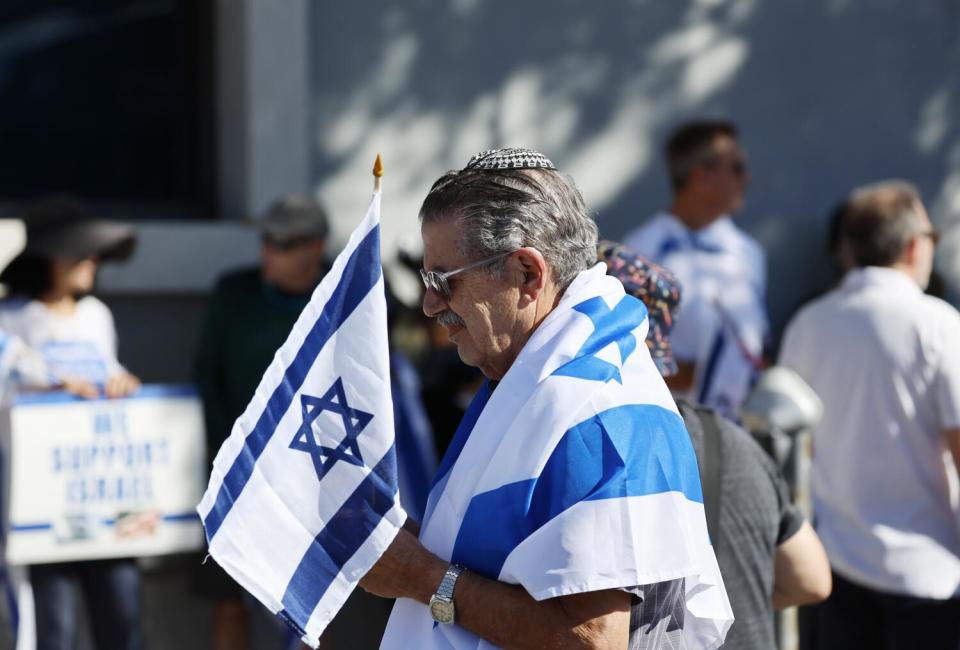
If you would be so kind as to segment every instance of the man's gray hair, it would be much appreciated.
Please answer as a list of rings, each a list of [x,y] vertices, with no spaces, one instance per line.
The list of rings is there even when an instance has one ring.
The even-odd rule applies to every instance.
[[[552,169],[468,169],[449,172],[435,182],[424,201],[420,211],[420,219],[425,223],[456,219],[461,229],[460,249],[470,262],[508,253],[523,247],[533,247],[542,254],[552,271],[554,281],[563,291],[578,274],[596,263],[598,229],[572,179],[568,176]]]
[[[840,244],[855,266],[876,266],[885,267],[894,265],[901,257],[913,238],[920,233],[922,227],[917,208],[922,204],[919,193],[914,185],[902,180],[888,180],[859,187],[852,192],[845,203],[840,225]]]

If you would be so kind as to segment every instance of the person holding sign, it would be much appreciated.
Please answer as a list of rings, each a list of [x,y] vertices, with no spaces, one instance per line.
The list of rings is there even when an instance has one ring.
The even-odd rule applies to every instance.
[[[136,238],[130,226],[94,219],[78,202],[63,197],[38,202],[24,217],[28,239],[25,248],[0,275],[11,296],[0,303],[0,328],[40,352],[53,376],[80,380],[94,385],[103,397],[121,397],[137,391],[141,382],[117,361],[115,328],[110,310],[89,292],[93,290],[98,263],[111,259],[126,259],[133,250]],[[78,580],[85,595],[96,645],[102,649],[131,650],[142,647],[139,625],[140,579],[134,559],[122,559],[44,564],[29,567],[36,610],[37,646],[39,650],[66,650],[73,647],[78,630],[74,584]]]

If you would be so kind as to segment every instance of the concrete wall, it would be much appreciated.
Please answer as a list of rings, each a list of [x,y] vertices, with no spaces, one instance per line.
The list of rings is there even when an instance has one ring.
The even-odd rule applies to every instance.
[[[385,165],[384,231],[388,241],[416,240],[416,210],[431,182],[446,169],[461,167],[473,152],[494,146],[521,145],[539,148],[576,179],[598,216],[603,235],[616,238],[666,204],[668,188],[658,152],[667,131],[680,121],[697,116],[724,116],[738,121],[750,156],[752,185],[740,224],[763,243],[770,257],[770,307],[778,331],[799,301],[827,281],[823,223],[829,210],[853,185],[896,175],[916,181],[933,210],[935,223],[951,231],[941,250],[941,267],[957,282],[960,269],[960,3],[944,0],[675,0],[615,0],[599,3],[553,0],[510,3],[475,0],[404,3],[375,0],[363,3],[317,3],[312,6],[313,164],[318,191],[335,213],[342,234],[360,219],[369,189],[369,170],[376,152],[383,152]]]

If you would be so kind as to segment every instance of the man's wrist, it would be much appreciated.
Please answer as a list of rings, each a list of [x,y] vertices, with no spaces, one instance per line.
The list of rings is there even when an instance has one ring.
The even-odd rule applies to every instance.
[[[452,624],[456,619],[456,611],[454,601],[454,594],[457,582],[464,569],[461,565],[450,564],[441,582],[430,600],[428,605],[431,616],[437,623]]]
[[[406,559],[400,562],[401,572],[398,582],[401,592],[396,594],[396,597],[405,597],[415,600],[424,604],[428,604],[431,597],[442,580],[448,567],[448,563],[442,560],[417,542],[414,552],[408,552]],[[409,535],[409,531],[401,530],[400,535]]]
[[[449,564],[430,553],[427,564],[407,583],[415,587],[415,592],[411,594],[414,599],[423,604],[428,605],[432,597],[443,579]]]

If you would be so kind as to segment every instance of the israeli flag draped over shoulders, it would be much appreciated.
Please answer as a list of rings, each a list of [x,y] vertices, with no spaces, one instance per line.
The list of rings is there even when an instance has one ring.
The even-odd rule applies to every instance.
[[[208,489],[198,507],[212,557],[242,586],[294,628],[305,642],[316,648],[319,636],[359,581],[391,543],[406,518],[398,498],[384,284],[380,256],[380,192],[375,192],[366,216],[317,289],[266,372],[251,401],[215,458]]]
[[[646,309],[599,265],[580,274],[531,337],[498,386],[484,385],[469,408],[437,473],[419,538],[436,555],[490,578],[521,585],[537,600],[603,589],[628,589],[678,578],[685,578],[684,642],[687,648],[719,647],[733,618],[707,531],[696,458],[683,421],[643,342],[648,328]],[[396,602],[383,642],[382,648],[487,648],[491,645],[457,625],[434,625],[426,607],[407,598]]]

